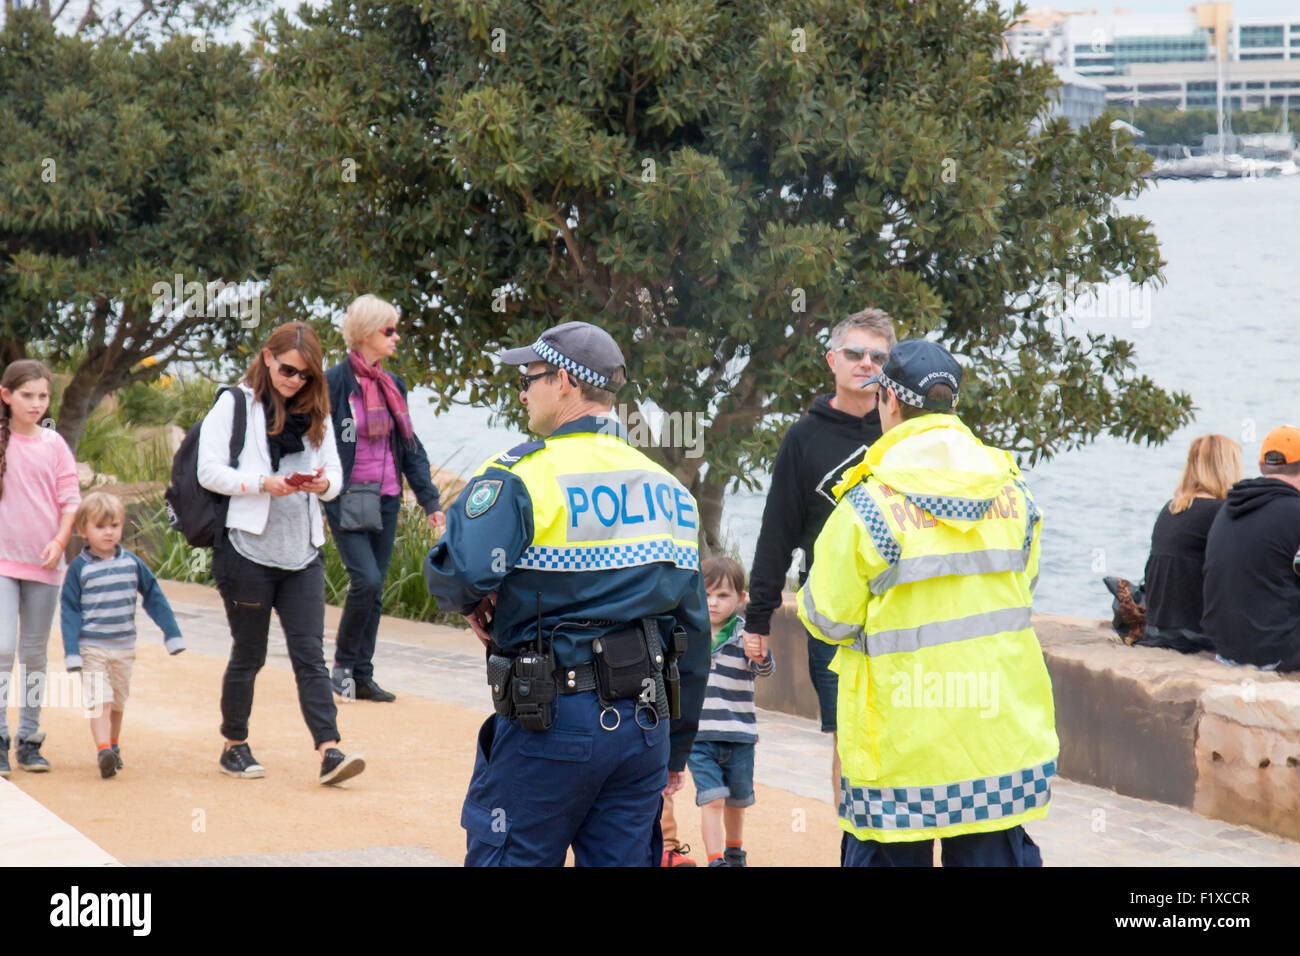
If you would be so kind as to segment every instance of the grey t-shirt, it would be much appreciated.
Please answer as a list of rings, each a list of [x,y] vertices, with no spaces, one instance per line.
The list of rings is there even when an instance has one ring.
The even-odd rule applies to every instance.
[[[306,492],[296,492],[287,496],[271,497],[267,524],[261,535],[234,528],[228,529],[228,538],[235,551],[250,561],[266,566],[289,570],[300,570],[310,565],[317,557],[319,550],[311,543],[310,494]],[[283,456],[277,474],[284,478],[296,471],[308,472],[312,470],[310,455],[305,451]]]

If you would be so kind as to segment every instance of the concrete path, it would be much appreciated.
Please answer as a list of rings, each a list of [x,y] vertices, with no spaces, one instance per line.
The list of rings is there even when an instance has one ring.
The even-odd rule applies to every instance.
[[[7,779],[0,778],[0,866],[114,866],[118,863],[110,854],[74,827],[46,808]]]
[[[1058,778],[1054,785],[1050,816],[1027,826],[1049,866],[1105,866],[1173,865],[1219,866],[1300,865],[1300,844],[1196,815],[1180,808],[1138,800]],[[398,694],[452,705],[486,715],[490,709],[479,646],[468,631],[385,618],[381,626],[376,675],[383,685]],[[782,801],[760,799],[752,814],[790,814],[820,829],[833,819],[829,778],[830,742],[813,721],[763,710],[759,717],[760,730],[756,782],[788,797]],[[142,862],[136,865],[452,865],[447,857],[420,846],[402,845],[305,852],[193,857]],[[175,582],[162,582],[193,654],[225,660],[230,640],[219,596],[214,589]],[[290,664],[278,625],[273,621],[267,666],[289,670]],[[141,642],[158,642],[158,636],[145,616],[140,614]],[[327,646],[338,620],[338,608],[327,608]],[[356,701],[340,709],[387,707]],[[694,807],[678,802],[678,819]]]

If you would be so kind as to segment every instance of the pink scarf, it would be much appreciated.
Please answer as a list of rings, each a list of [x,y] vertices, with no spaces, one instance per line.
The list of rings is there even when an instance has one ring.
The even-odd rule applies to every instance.
[[[381,361],[372,366],[367,364],[361,354],[355,350],[350,350],[349,355],[350,364],[361,389],[363,402],[363,414],[357,428],[360,437],[371,439],[388,436],[394,422],[401,437],[408,440],[414,436],[413,428],[407,404],[390,375],[383,371]]]

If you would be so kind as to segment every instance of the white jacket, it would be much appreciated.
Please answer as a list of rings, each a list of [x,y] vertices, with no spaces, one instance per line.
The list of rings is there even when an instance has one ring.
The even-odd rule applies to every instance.
[[[225,391],[204,419],[200,431],[197,468],[197,480],[205,489],[231,497],[225,526],[256,534],[264,532],[268,519],[271,494],[258,492],[259,478],[273,474],[269,457],[265,410],[250,388],[240,383],[238,388],[247,404],[245,441],[236,468],[228,466],[230,438],[233,426],[235,391]],[[312,468],[322,465],[330,487],[318,498],[329,501],[339,495],[344,480],[330,417],[326,414],[324,441],[317,447],[304,437],[305,451],[311,456]],[[311,494],[310,500],[311,544],[321,548],[325,541],[323,521],[317,494]]]

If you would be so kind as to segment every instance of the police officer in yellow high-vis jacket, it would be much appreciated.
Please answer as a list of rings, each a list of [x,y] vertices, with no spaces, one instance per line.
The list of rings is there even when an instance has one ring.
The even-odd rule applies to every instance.
[[[930,866],[935,836],[943,839],[943,865],[1041,866],[1041,855],[1021,824],[1046,816],[1058,752],[1051,683],[1030,616],[1039,563],[1040,513],[1011,455],[983,445],[954,414],[963,369],[942,346],[924,339],[898,342],[880,373],[866,386],[879,388],[883,435],[834,490],[839,502],[816,542],[812,572],[798,595],[798,615],[815,637],[840,646],[830,668],[839,675],[838,718],[842,774],[839,813],[845,866]]]
[[[503,364],[522,365],[521,398],[528,410],[530,431],[542,436],[491,459],[475,474],[448,513],[447,532],[424,561],[427,586],[444,607],[460,609],[488,649],[488,681],[496,714],[484,724],[461,820],[467,832],[466,865],[562,865],[571,845],[577,865],[659,865],[661,793],[679,789],[695,733],[709,667],[710,625],[699,565],[697,503],[677,478],[630,445],[611,411],[615,390],[626,380],[623,354],[608,332],[585,322],[568,322],[544,332],[534,344],[502,353]]]

